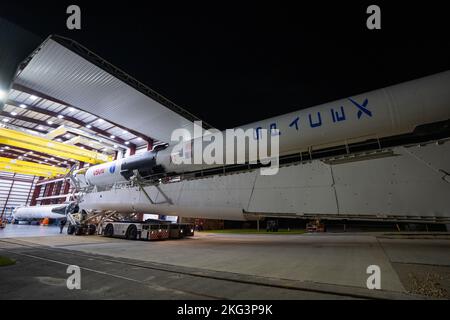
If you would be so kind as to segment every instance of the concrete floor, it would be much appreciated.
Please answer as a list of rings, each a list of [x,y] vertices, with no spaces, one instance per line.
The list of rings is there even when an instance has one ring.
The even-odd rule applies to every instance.
[[[174,267],[195,272],[206,272],[232,277],[237,275],[242,279],[254,279],[305,287],[324,288],[337,291],[374,293],[366,289],[366,270],[369,265],[378,265],[381,270],[381,283],[382,291],[402,295],[408,291],[423,294],[423,292],[412,290],[405,273],[409,273],[410,265],[439,266],[447,271],[450,266],[450,240],[404,239],[384,237],[379,234],[316,234],[294,235],[245,235],[198,233],[191,239],[175,240],[155,242],[131,241],[94,236],[77,237],[58,234],[58,228],[30,226],[8,226],[0,234],[0,255],[5,255],[1,249],[13,245],[1,241],[1,239],[14,241],[35,246],[49,246],[54,249],[86,254],[94,260],[100,255],[154,265]],[[262,290],[272,298],[316,298],[321,296],[270,288],[271,290]],[[247,290],[246,298],[260,298],[262,293],[255,287]],[[62,255],[75,263],[85,262],[86,257]],[[204,295],[215,296],[219,291],[209,292]],[[97,267],[101,269],[105,267],[101,262]],[[0,271],[0,277],[5,272],[3,267]],[[336,298],[325,294],[323,298]],[[19,246],[13,250],[24,250]],[[43,236],[46,230],[50,236]],[[202,298],[194,294],[193,298]],[[226,286],[234,287],[227,282]],[[20,274],[28,274],[22,270]]]
[[[59,227],[55,226],[28,225],[8,224],[6,228],[0,230],[0,238],[27,237],[33,237],[48,236],[59,235],[59,231],[60,231]]]
[[[66,252],[37,248],[29,248],[0,242],[0,254],[5,255],[17,261],[15,265],[6,267],[0,267],[0,299],[162,299],[166,300],[217,299],[280,299],[284,300],[301,299],[349,299],[345,296],[299,290],[294,290],[277,287],[271,287],[269,291],[259,285],[248,283],[232,282],[210,278],[192,276],[175,272],[156,270],[150,266],[143,264],[138,265],[139,261],[127,260],[119,260],[113,261],[102,259],[94,255],[74,255]],[[69,265],[78,265],[81,269],[81,290],[69,290],[65,284],[69,275],[66,272]]]

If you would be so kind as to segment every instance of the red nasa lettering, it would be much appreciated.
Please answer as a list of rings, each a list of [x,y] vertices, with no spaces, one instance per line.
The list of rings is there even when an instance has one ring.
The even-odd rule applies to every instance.
[[[105,171],[105,169],[103,168],[99,168],[95,170],[94,169],[93,175],[96,176],[104,173]]]

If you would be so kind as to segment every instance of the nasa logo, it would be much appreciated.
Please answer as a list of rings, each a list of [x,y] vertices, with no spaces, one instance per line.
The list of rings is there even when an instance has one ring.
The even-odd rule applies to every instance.
[[[109,171],[112,175],[115,171],[115,165],[113,165],[109,168]]]
[[[103,168],[98,169],[94,170],[94,171],[93,175],[96,176],[104,173],[105,171],[105,169]]]

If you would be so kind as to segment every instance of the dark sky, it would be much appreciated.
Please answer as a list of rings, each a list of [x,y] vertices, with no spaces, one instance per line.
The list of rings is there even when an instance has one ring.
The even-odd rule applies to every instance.
[[[366,8],[371,2],[332,1],[326,2],[315,1],[313,6],[298,0],[299,6],[275,5],[275,1],[268,5],[257,2],[225,2],[210,1],[208,5],[186,1],[181,5],[175,2],[164,1],[164,6],[148,1],[93,2],[67,1],[49,2],[37,1],[23,2],[2,0],[0,12],[1,16],[43,37],[53,33],[72,38],[202,119],[219,128],[231,127],[419,77],[450,69],[450,16],[443,2],[426,1],[420,4],[410,1],[375,2],[382,9],[382,30],[371,31],[366,28]],[[70,31],[66,29],[66,7],[70,4],[79,4],[82,10],[82,31]]]

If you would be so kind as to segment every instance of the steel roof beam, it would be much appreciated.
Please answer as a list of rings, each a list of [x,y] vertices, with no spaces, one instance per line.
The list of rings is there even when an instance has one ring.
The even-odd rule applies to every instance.
[[[6,117],[9,118],[23,121],[28,122],[34,124],[38,125],[36,126],[42,125],[40,126],[45,126],[53,128],[57,128],[59,126],[55,124],[51,124],[51,125],[44,121],[21,115],[18,114],[13,116],[9,113],[4,111],[0,111],[0,116]],[[27,128],[30,129],[32,128]],[[40,131],[42,130],[37,130]]]
[[[12,87],[13,89],[42,98],[49,101],[56,103],[61,104],[68,107],[72,107],[79,110],[83,111],[83,109],[65,102],[49,96],[37,91],[22,85],[14,83]],[[116,127],[129,132],[138,137],[139,137],[148,142],[156,140],[152,138],[135,131],[133,129],[127,128],[123,126],[107,120],[110,123]],[[104,135],[109,136],[110,134],[92,126],[90,129]],[[89,123],[85,123],[79,120],[74,118],[77,121],[83,124],[78,124],[85,127]],[[123,141],[120,143],[125,143],[125,140],[121,139],[117,142]],[[101,118],[95,115],[97,118]],[[67,119],[66,115],[64,119]],[[131,142],[130,145],[134,145]],[[75,123],[77,122],[71,121]],[[56,114],[58,113],[53,113]]]
[[[27,150],[22,153],[17,151],[18,150],[6,149],[8,150],[0,151],[0,156],[8,157],[9,158],[14,159],[20,157],[26,158],[38,163],[40,162],[57,165],[60,163],[65,164],[63,165],[70,166],[74,164],[66,160],[55,160],[57,159],[52,160],[46,157],[44,158],[39,157],[34,151],[32,155],[28,154],[26,156]],[[63,161],[67,161],[66,165]]]
[[[4,128],[0,128],[0,143],[40,152],[60,157],[60,158],[73,159],[87,163],[93,163],[93,164],[111,161],[111,157],[97,152],[94,152],[74,146],[72,146],[59,142],[54,141],[22,132]]]
[[[32,111],[38,113],[44,114],[51,117],[58,118],[59,113],[49,110],[41,108],[35,106],[27,105],[27,110]],[[115,139],[110,138],[111,134],[104,130],[97,128],[92,125],[89,129],[99,134],[104,136],[108,139],[115,141],[121,144],[125,144],[126,141],[118,137],[113,138]],[[86,127],[89,123],[88,123],[67,115],[65,114],[63,120],[69,121],[78,125],[82,127]],[[9,100],[5,103],[16,107],[20,107],[20,103],[13,100]],[[54,125],[44,124],[55,128],[59,127],[59,125],[53,126]]]
[[[69,168],[54,167],[50,165],[45,164],[41,164],[33,162],[15,159],[8,158],[4,157],[0,157],[0,165],[8,166],[9,165],[15,166],[23,168],[46,172],[51,172],[55,174],[56,175],[62,175],[67,173]]]
[[[37,155],[45,158],[49,160],[50,161],[58,162],[62,162],[67,161],[63,158],[60,158],[56,156],[52,156],[47,154],[36,151],[32,151],[34,155]],[[0,148],[3,149],[7,146],[10,149],[4,149],[7,150],[15,150],[22,151],[25,153],[30,152],[31,150],[14,146],[10,146],[5,144],[1,144],[0,142]],[[56,160],[50,160],[49,156],[50,157],[52,157]],[[70,163],[76,163],[73,161],[68,161]]]
[[[47,177],[51,177],[55,176],[55,174],[49,171],[47,172],[40,170],[12,165],[8,165],[1,163],[0,164],[0,171],[22,174],[36,176]]]

